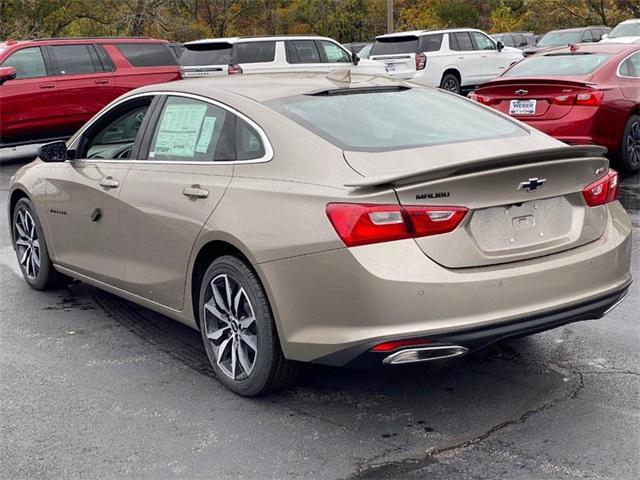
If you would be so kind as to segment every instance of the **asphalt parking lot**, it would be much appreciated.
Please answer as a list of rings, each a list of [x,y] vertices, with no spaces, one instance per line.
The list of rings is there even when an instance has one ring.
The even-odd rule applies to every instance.
[[[574,324],[531,337],[505,342],[465,357],[420,366],[361,371],[312,367],[295,387],[267,398],[249,399],[236,396],[214,380],[199,334],[171,320],[80,283],[47,293],[32,291],[22,279],[11,247],[6,215],[8,180],[21,163],[0,165],[0,479],[73,478],[185,478],[364,479],[391,478],[486,479],[556,479],[635,480],[640,477],[640,282],[633,283],[629,299],[604,319]],[[640,176],[626,177],[622,186],[622,201],[632,217],[635,232],[632,271],[640,279]]]

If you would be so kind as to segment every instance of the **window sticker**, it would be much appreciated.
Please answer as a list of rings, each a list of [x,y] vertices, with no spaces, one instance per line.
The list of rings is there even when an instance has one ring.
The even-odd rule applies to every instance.
[[[162,118],[154,149],[153,156],[160,155],[164,155],[172,157],[179,157],[194,158],[197,139],[207,107],[205,104],[174,104],[166,106]]]
[[[202,153],[206,153],[207,151],[214,132],[216,121],[216,117],[206,116],[203,123],[199,139],[196,146],[196,152]]]

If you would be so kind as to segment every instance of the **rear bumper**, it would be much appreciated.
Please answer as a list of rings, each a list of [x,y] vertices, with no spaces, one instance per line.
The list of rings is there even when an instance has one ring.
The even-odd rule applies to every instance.
[[[580,321],[600,319],[620,304],[626,299],[631,281],[618,290],[574,306],[566,307],[542,314],[525,317],[506,322],[475,328],[464,329],[441,333],[429,337],[432,341],[428,347],[444,348],[448,346],[460,346],[470,351],[479,349],[501,340],[534,334],[562,326],[571,323]],[[369,351],[380,341],[372,341],[317,359],[312,363],[359,368],[377,366],[382,365],[387,357],[400,351],[412,349],[410,347],[402,348],[389,352],[381,353]]]
[[[621,205],[616,202],[609,205],[607,225],[601,238],[584,246],[534,259],[487,267],[450,269],[441,266],[425,255],[413,240],[404,240],[300,256],[256,265],[267,291],[276,321],[284,356],[293,360],[347,365],[374,344],[405,338],[428,338],[440,342],[465,341],[471,349],[507,336],[529,333],[588,318],[598,318],[630,284],[631,228],[629,219]]]

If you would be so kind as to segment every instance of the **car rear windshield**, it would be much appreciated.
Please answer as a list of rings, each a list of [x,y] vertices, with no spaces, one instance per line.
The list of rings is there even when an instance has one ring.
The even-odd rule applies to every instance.
[[[398,36],[396,37],[385,37],[376,39],[369,55],[384,55],[393,54],[416,53],[418,50],[418,36]]]
[[[540,41],[537,46],[542,47],[565,46],[567,45],[579,43],[581,39],[581,31],[557,31],[547,33]]]
[[[180,64],[184,66],[226,65],[232,64],[232,44],[224,42],[218,42],[216,43],[205,43],[201,44],[185,45],[185,49],[181,55],[180,60]]]
[[[270,102],[270,106],[321,137],[344,150],[367,151],[385,151],[510,136],[525,135],[526,131],[516,124],[463,98],[431,89],[415,88],[379,88],[363,89],[360,93],[352,93],[348,90],[331,91],[327,94],[303,95],[284,98]]]
[[[515,65],[502,76],[507,77],[550,76],[580,76],[592,73],[611,58],[610,54],[601,53],[587,54],[568,54],[556,54],[533,56],[526,59]]]
[[[135,67],[164,66],[177,65],[177,60],[167,45],[163,44],[133,43],[128,44],[117,44],[116,47],[124,56],[131,65]]]
[[[630,36],[640,36],[640,22],[633,22],[631,23],[625,23],[617,25],[609,34],[609,38],[616,38]]]

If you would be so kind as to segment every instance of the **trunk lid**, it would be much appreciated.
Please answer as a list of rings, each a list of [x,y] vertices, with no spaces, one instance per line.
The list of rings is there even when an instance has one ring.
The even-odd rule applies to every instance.
[[[572,111],[576,96],[580,93],[592,92],[593,88],[586,82],[563,79],[534,79],[519,78],[508,80],[499,80],[484,85],[475,92],[478,101],[515,118],[525,121],[540,120],[554,120],[561,119]]]
[[[607,219],[606,207],[587,207],[581,192],[583,188],[605,174],[608,169],[608,161],[602,157],[604,149],[592,146],[548,148],[521,153],[513,152],[471,160],[455,161],[455,152],[450,152],[446,159],[433,154],[433,147],[391,152],[370,153],[366,152],[345,152],[345,157],[352,168],[364,175],[363,179],[347,185],[357,188],[393,187],[402,205],[457,206],[465,207],[470,210],[460,226],[450,233],[417,238],[416,242],[425,255],[447,268],[478,267],[525,260],[574,248],[596,240],[603,234]],[[398,155],[409,168],[379,175],[383,163],[399,165]]]

